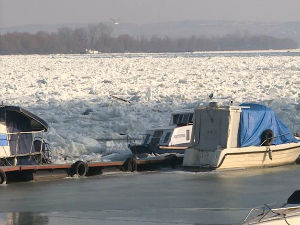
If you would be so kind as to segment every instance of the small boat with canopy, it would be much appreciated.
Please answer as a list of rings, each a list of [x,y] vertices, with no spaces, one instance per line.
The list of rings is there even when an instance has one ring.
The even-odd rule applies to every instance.
[[[50,149],[48,144],[44,141],[44,134],[48,129],[48,124],[42,119],[32,113],[28,111],[23,108],[16,106],[7,106],[1,105],[0,108],[0,166],[32,165],[44,163],[49,163],[51,159]]]

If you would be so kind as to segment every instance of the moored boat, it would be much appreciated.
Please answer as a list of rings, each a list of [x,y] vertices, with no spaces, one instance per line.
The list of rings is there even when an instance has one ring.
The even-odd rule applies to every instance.
[[[210,106],[195,109],[192,141],[192,146],[185,151],[183,166],[188,167],[219,169],[246,168],[251,167],[273,166],[287,164],[295,162],[300,153],[300,144],[291,131],[275,114],[271,109],[265,106],[257,104],[243,104],[239,106],[218,106],[217,103],[210,103]]]
[[[48,124],[42,119],[30,112],[20,107],[16,106],[7,106],[1,105],[0,108],[0,166],[32,165],[37,164],[46,163],[50,161],[50,153],[48,144],[44,141],[44,134],[48,128]]]
[[[93,160],[85,161],[78,160],[74,162],[58,163],[56,164],[51,161],[52,156],[50,147],[44,138],[44,134],[48,129],[48,124],[42,119],[21,107],[15,106],[8,106],[0,105],[0,185],[18,181],[23,181],[57,179],[72,176],[82,177],[102,174],[105,170],[130,171],[144,170],[158,168],[162,166],[169,166],[174,167],[180,162],[175,155],[161,155],[155,158],[139,159],[131,157],[125,161],[122,160],[118,161],[97,161]]]
[[[296,190],[288,199],[287,202],[276,206],[273,204],[266,204],[262,207],[254,208],[250,211],[244,221],[243,225],[282,225],[300,225],[300,190]]]
[[[191,138],[193,119],[193,110],[185,110],[183,111],[177,111],[173,113],[171,119],[170,123],[168,127],[161,127],[147,130],[145,134],[145,138],[143,140],[142,144],[136,145],[128,145],[133,154],[141,154],[146,153],[150,154],[155,153],[153,154],[176,153],[183,154],[186,149],[191,146]]]

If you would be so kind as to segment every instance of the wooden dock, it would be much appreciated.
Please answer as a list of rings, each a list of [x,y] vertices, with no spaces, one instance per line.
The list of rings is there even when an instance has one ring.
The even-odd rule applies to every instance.
[[[145,159],[136,159],[135,157],[131,157],[124,161],[100,162],[91,162],[77,161],[73,163],[61,164],[26,165],[6,166],[0,166],[0,184],[4,184],[13,182],[24,181],[35,181],[56,179],[76,176],[80,177],[98,175],[106,172],[107,171],[118,171],[129,172],[150,170],[154,170],[163,167],[169,167],[173,168],[182,163],[183,157],[177,157],[176,155],[170,154],[171,155],[161,156]]]

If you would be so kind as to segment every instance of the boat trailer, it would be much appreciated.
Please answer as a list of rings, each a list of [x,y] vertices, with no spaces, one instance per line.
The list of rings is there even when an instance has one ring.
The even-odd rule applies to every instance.
[[[42,181],[47,180],[60,179],[68,177],[83,177],[103,174],[106,172],[118,171],[125,172],[146,171],[150,171],[164,167],[174,168],[178,165],[182,163],[183,157],[172,154],[153,158],[147,159],[137,159],[134,157],[130,157],[123,161],[101,162],[92,162],[76,161],[75,163],[61,164],[52,164],[30,165],[2,166],[0,166],[0,184],[5,184],[14,182],[35,181]]]

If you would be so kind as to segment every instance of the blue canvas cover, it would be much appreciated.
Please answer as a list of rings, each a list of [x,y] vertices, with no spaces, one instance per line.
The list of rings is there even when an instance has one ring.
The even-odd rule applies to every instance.
[[[257,104],[248,103],[244,103],[239,106],[246,106],[251,108],[242,108],[241,119],[240,117],[239,136],[239,142],[241,147],[254,146],[261,146],[261,136],[264,131],[268,129],[272,130],[274,134],[274,139],[272,143],[274,145],[295,142],[299,142],[294,136],[292,132],[279,118],[271,109],[265,106]]]

